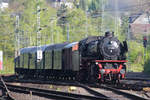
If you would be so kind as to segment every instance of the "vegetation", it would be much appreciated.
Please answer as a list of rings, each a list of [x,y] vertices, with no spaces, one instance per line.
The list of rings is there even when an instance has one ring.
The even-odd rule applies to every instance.
[[[37,3],[37,0],[12,0],[8,9],[3,10],[5,11],[0,11],[0,42],[0,48],[4,53],[4,70],[0,72],[1,74],[8,73],[13,73],[14,71],[13,64],[13,60],[15,56],[15,50],[17,45],[18,48],[22,48],[24,47],[37,45],[37,31],[41,31],[41,45],[47,44],[60,43],[68,41],[71,42],[80,40],[88,36],[97,35],[103,35],[105,30],[106,31],[108,30],[115,31],[115,35],[117,35],[121,41],[124,41],[127,37],[126,33],[128,32],[128,17],[122,17],[123,22],[120,26],[119,21],[115,22],[115,18],[112,13],[104,13],[104,17],[103,18],[101,17],[102,5],[102,0],[73,0],[73,6],[74,7],[70,8],[63,4],[62,6],[55,8],[54,8],[45,0],[40,0],[40,3]],[[131,68],[129,68],[130,70],[139,71],[149,71],[150,73],[150,68],[146,66],[150,65],[149,64],[150,58],[148,55],[145,59],[145,64],[144,61],[144,55],[143,53],[144,49],[142,45],[142,40],[138,41],[130,41],[129,46],[130,46],[129,51],[129,58]],[[40,13],[40,29],[37,29],[37,12],[38,14],[37,7],[39,4],[41,8]],[[19,17],[19,25],[20,26],[16,27],[16,15],[20,16]],[[147,50],[147,54],[149,55],[150,46]],[[118,26],[118,29],[116,29],[116,22]],[[16,35],[16,34],[19,34],[17,40]],[[104,0],[104,4],[106,1],[108,0]],[[145,67],[144,68],[140,66],[145,66]],[[100,29],[102,28],[103,30]]]
[[[144,68],[144,72],[149,73],[150,73],[150,45],[149,47],[150,41],[148,41],[148,45],[145,51],[146,51],[145,59]],[[148,40],[150,40],[150,34],[148,37]]]

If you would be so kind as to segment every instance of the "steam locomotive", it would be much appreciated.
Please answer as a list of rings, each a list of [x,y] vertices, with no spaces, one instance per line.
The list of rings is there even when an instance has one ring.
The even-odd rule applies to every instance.
[[[15,59],[15,73],[19,76],[21,76],[31,78],[35,78],[54,79],[52,78],[61,79],[75,79],[81,81],[99,81],[103,82],[107,80],[116,81],[124,78],[125,76],[126,71],[126,67],[125,63],[128,61],[126,61],[126,57],[125,55],[128,50],[127,46],[127,42],[125,41],[122,43],[115,37],[113,32],[107,32],[106,31],[105,36],[94,36],[86,38],[78,42],[69,43],[65,43],[50,45],[39,46],[29,47],[23,48],[19,50],[19,54]]]

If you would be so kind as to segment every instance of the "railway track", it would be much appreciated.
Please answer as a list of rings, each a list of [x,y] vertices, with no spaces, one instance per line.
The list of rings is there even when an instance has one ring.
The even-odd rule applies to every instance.
[[[134,80],[139,81],[137,80],[142,81],[149,81],[150,83],[150,78],[137,77],[126,77],[125,80]]]
[[[119,90],[107,85],[108,86],[102,85],[97,88],[92,88],[87,86],[83,84],[79,84],[77,85],[84,88],[92,94],[96,96],[91,96],[83,95],[68,93],[64,92],[56,91],[41,89],[27,87],[21,86],[17,86],[9,84],[7,84],[7,86],[10,91],[22,93],[28,94],[32,93],[32,95],[37,95],[43,97],[55,99],[64,100],[80,100],[84,99],[91,100],[136,100],[134,99],[139,100],[148,100],[148,99],[135,95],[125,92]]]
[[[5,82],[5,87],[7,87],[7,90],[13,92],[20,93],[29,94],[36,95],[42,97],[51,99],[64,100],[84,100],[82,99],[86,100],[84,99],[89,100],[111,100],[111,99],[103,95],[95,96],[90,96],[78,94],[69,93],[57,91],[42,89],[28,87],[22,86],[13,85],[6,83]],[[1,87],[3,87],[3,84],[0,84]],[[8,99],[11,100],[16,100],[14,99]]]
[[[98,84],[95,88],[95,85],[94,85],[90,87],[89,88],[89,83],[88,85],[77,83],[73,84],[71,83],[67,84],[69,83],[61,83],[55,82],[57,83],[53,82],[52,82],[53,84],[62,85],[72,85],[70,86],[74,85],[72,86],[77,86],[81,87],[85,89],[90,93],[96,96],[105,97],[113,99],[117,100],[115,99],[124,100],[131,100],[135,99],[140,100],[148,100],[148,99],[141,97],[137,95],[135,95],[128,93],[120,91],[120,90],[113,87],[109,85],[103,85],[99,86]]]
[[[125,99],[130,100],[149,100],[145,98],[137,95],[125,92],[121,91],[120,90],[107,85],[103,85],[100,87],[109,91],[113,91],[115,93],[114,96],[116,94],[117,98],[118,96],[117,95],[121,95],[124,97],[120,100],[124,100],[122,99],[127,100]]]
[[[81,84],[82,87],[90,91],[94,91],[102,94],[106,96],[110,96],[108,97],[115,100],[149,100],[145,98],[140,96],[136,95],[121,91],[121,90],[114,88],[111,86],[107,85],[103,85],[97,86],[99,88],[95,88],[93,87],[89,88],[89,87],[83,84]]]
[[[1,81],[0,85],[1,84],[0,86],[2,94],[0,98],[2,100],[15,100],[10,94],[10,92],[7,87],[2,77],[0,77],[0,83]]]
[[[64,85],[70,86],[74,85],[75,86],[79,86],[77,84],[80,82],[72,81],[52,81],[54,80],[48,81],[34,80],[11,80],[5,79],[6,82],[11,82],[24,83],[28,83],[43,84],[49,84],[58,85],[62,85],[66,86]],[[126,90],[131,90],[140,91],[144,88],[142,87],[147,87],[150,85],[142,84],[138,85],[132,84],[121,83],[116,86],[117,85],[111,85],[114,86],[116,88]],[[107,83],[105,84],[109,84],[111,83]]]
[[[123,82],[119,84],[106,84],[104,85],[108,85],[114,88],[122,90],[128,90],[139,91],[143,91],[143,88],[148,87],[150,86],[150,85],[144,84],[139,84],[126,82]]]
[[[36,95],[48,98],[64,100],[68,99],[66,100],[77,100],[81,99],[82,100],[82,99],[97,100],[110,100],[110,99],[103,96],[104,97],[100,96],[102,97],[98,96],[92,96],[82,95],[70,93],[63,92],[57,91],[48,90],[44,89],[32,88],[30,87],[18,86],[7,84],[8,87],[10,91],[12,91],[22,93],[28,94],[32,92],[32,95]]]
[[[133,78],[129,77],[131,78],[126,78],[126,79],[121,81],[121,83],[117,85],[117,88],[115,84],[114,86],[116,88],[125,90],[129,90],[142,91],[142,89],[146,87],[150,87],[150,80],[149,79],[139,78]],[[44,84],[48,84],[63,85],[76,85],[77,82],[72,80],[67,80],[69,81],[65,80],[61,80],[63,81],[59,80],[57,83],[57,80],[50,80],[52,81],[47,80],[41,81],[43,80],[38,80],[32,79],[34,80],[24,79],[17,79],[16,76],[12,75],[13,76],[4,76],[4,80],[7,82],[14,82],[27,83],[31,83]],[[134,82],[138,80],[142,82],[141,83],[139,82]],[[105,83],[108,84],[112,84],[110,83]],[[148,81],[149,83],[147,83]]]
[[[106,100],[111,98],[112,99],[116,99],[116,98],[120,100],[131,100],[135,99],[140,100],[148,100],[148,99],[141,97],[137,95],[135,95],[125,92],[118,90],[121,89],[125,90],[132,89],[139,90],[139,91],[143,90],[141,88],[135,89],[136,88],[132,86],[134,85],[130,85],[130,86],[125,84],[121,84],[116,86],[117,85],[109,85],[111,84],[103,85],[104,84],[99,85],[95,86],[97,85],[92,85],[92,86],[88,84],[87,85],[79,83],[74,81],[75,82],[68,82],[52,81],[38,81],[28,80],[30,81],[22,80],[17,80],[14,82],[23,82],[28,83],[33,82],[31,83],[47,84],[59,85],[72,86],[77,86],[81,87],[85,89],[90,93],[94,95],[94,98],[92,96],[88,98],[93,99],[92,98],[95,100],[99,99],[104,100],[102,99]],[[71,99],[75,100],[73,99],[78,99],[80,98],[76,98],[76,96],[78,97],[82,97],[81,99],[85,98],[87,99],[88,97],[86,95],[86,97],[79,95],[73,96],[73,94],[71,94],[73,98]],[[44,91],[50,91],[54,94],[51,95],[57,94],[59,94],[55,92],[57,91],[45,90]],[[11,84],[6,84],[10,87],[11,89],[10,85]],[[65,96],[70,95],[65,93]],[[32,90],[31,87],[30,89],[26,89],[28,90]],[[28,92],[30,91],[26,92],[26,93],[30,93]],[[18,85],[17,87],[19,87]],[[95,97],[96,95],[96,99]],[[98,98],[99,96],[100,98]],[[68,97],[67,99],[69,99]],[[35,90],[34,91],[35,93]]]

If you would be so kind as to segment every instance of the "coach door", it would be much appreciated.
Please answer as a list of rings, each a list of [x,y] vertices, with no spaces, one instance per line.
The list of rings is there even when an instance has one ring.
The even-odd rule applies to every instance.
[[[71,48],[67,48],[63,50],[63,57],[62,55],[63,59],[62,57],[63,61],[63,68],[61,69],[66,70],[71,70],[72,62],[72,49]]]

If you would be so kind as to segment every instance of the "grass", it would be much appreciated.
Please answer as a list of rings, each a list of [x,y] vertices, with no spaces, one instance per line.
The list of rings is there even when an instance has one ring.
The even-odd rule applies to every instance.
[[[130,71],[135,72],[143,72],[144,70],[144,66],[143,66],[139,64],[131,64],[129,69],[128,67],[129,72]]]
[[[14,72],[14,63],[12,58],[4,58],[3,61],[3,70],[0,71],[1,76],[3,74],[13,74]]]

